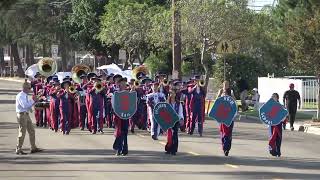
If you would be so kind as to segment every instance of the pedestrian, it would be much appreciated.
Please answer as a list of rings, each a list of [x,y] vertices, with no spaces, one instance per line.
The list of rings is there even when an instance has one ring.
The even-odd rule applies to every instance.
[[[281,150],[282,134],[282,126],[284,122],[281,122],[277,125],[273,125],[269,126],[269,151],[272,156],[275,156],[280,157],[281,155]],[[277,93],[273,93],[272,98],[277,102],[279,102],[279,96]]]
[[[231,149],[232,141],[232,134],[234,123],[234,121],[233,120],[231,124],[229,127],[226,125],[222,123],[220,124],[220,128],[219,128],[221,136],[222,148],[224,152],[225,156],[228,156]],[[230,87],[229,85],[229,81],[224,81],[223,86],[223,88],[219,90],[219,92],[217,96],[217,98],[224,96],[231,96],[235,101],[235,97],[233,91]]]
[[[298,91],[294,90],[294,85],[292,82],[289,86],[290,90],[286,91],[284,94],[283,99],[283,103],[288,110],[289,114],[289,118],[291,131],[295,130],[294,129],[294,127],[293,127],[296,115],[297,109],[297,104],[300,110],[301,102],[300,95]],[[299,104],[297,103],[298,101],[299,103]]]
[[[249,90],[248,84],[246,80],[240,77],[242,76],[238,75],[237,76],[237,80],[238,78],[237,85],[240,93],[241,107],[241,108],[243,112],[247,110],[248,110],[247,103],[246,105],[246,101],[248,94],[248,88]]]
[[[35,143],[35,130],[32,124],[29,114],[32,110],[32,106],[39,100],[35,97],[34,100],[30,99],[29,101],[28,97],[28,93],[31,93],[31,84],[26,81],[23,84],[21,92],[17,94],[16,99],[16,107],[17,119],[19,126],[19,134],[17,140],[16,154],[21,155],[25,155],[26,153],[22,151],[22,147],[24,142],[25,134],[26,136],[26,131],[28,131],[30,141],[31,149],[30,153],[35,153],[43,151],[42,149],[37,148],[37,147]]]

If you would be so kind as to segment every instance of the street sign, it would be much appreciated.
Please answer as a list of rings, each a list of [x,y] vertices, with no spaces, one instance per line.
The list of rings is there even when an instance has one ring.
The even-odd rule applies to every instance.
[[[217,53],[220,54],[233,53],[233,48],[232,44],[228,41],[223,40],[223,41],[220,42],[217,46]]]
[[[288,113],[288,111],[278,102],[277,102],[271,98],[269,101],[268,101],[260,108],[259,113],[260,120],[267,125],[277,125],[281,122],[287,117]]]
[[[222,123],[228,126],[228,127],[231,125],[235,118],[237,114],[237,105],[235,100],[230,96],[225,96],[218,98],[215,102],[209,114],[209,117],[215,120],[219,123]]]
[[[58,56],[58,45],[51,45],[51,53],[53,58],[57,58]]]

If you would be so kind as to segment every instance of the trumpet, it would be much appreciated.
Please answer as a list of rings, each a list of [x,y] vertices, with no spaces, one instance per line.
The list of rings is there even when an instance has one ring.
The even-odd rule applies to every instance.
[[[68,91],[73,94],[77,92],[74,86],[69,86]]]
[[[205,81],[204,80],[200,80],[198,83],[200,87],[204,87],[205,85]]]
[[[136,80],[135,82],[134,80],[134,87],[139,87],[140,86],[140,82]]]
[[[94,85],[95,90],[98,92],[102,91],[103,89],[103,87],[101,83],[100,82],[96,82]]]
[[[162,80],[161,84],[164,86],[168,86],[169,84],[168,78],[167,80],[166,78]]]

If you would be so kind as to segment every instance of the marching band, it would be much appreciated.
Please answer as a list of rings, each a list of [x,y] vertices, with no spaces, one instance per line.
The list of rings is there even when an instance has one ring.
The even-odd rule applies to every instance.
[[[107,76],[100,76],[91,72],[89,67],[81,64],[73,67],[71,72],[73,77],[65,77],[61,83],[55,74],[56,72],[56,66],[55,61],[49,58],[45,58],[38,62],[39,71],[34,77],[31,83],[33,90],[33,95],[42,100],[35,107],[35,113],[36,125],[39,127],[47,127],[55,132],[60,131],[63,135],[68,135],[72,129],[77,128],[83,130],[87,129],[91,134],[102,133],[105,123],[107,128],[114,128],[116,138],[113,147],[117,155],[128,155],[128,147],[127,137],[129,129],[133,134],[136,127],[142,130],[148,130],[153,140],[158,140],[159,134],[167,134],[167,138],[166,153],[175,155],[178,147],[178,129],[192,135],[197,123],[199,135],[202,136],[205,110],[205,98],[206,94],[203,87],[205,85],[198,75],[186,82],[182,82],[178,80],[169,80],[167,75],[159,73],[154,80],[148,77],[148,69],[144,66],[139,66],[133,70],[133,79],[127,84],[127,79],[118,74],[111,74]],[[114,93],[122,91],[136,92],[137,96],[137,109],[134,115],[128,120],[121,119],[121,117],[117,116],[112,107]],[[159,125],[153,116],[153,108],[159,102],[168,102],[179,116],[180,120],[170,129],[166,132],[162,131]]]

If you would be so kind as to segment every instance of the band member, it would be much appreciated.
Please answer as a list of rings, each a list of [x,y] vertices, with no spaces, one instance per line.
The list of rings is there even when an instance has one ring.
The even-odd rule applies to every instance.
[[[133,134],[134,132],[135,125],[137,125],[139,129],[142,129],[145,123],[144,122],[146,114],[145,107],[145,101],[144,96],[145,98],[144,92],[142,86],[139,81],[140,80],[135,80],[137,81],[133,81],[131,85],[131,91],[136,91],[137,93],[137,110],[136,112],[130,120],[130,129]]]
[[[193,81],[189,81],[186,83],[186,87],[185,87],[180,91],[181,93],[184,97],[184,107],[186,115],[185,122],[185,129],[187,129],[188,133],[189,134],[190,134],[191,128],[191,111],[190,107],[191,97],[191,93],[194,86],[195,86]]]
[[[196,82],[197,82],[195,86],[190,93],[191,94],[190,103],[190,109],[191,121],[189,125],[189,134],[192,135],[194,131],[196,120],[198,123],[198,132],[201,138],[203,131],[203,127],[205,112],[205,100],[206,94],[205,90],[201,86],[200,82],[200,78],[198,75]]]
[[[141,118],[142,124],[143,125],[142,128],[143,130],[150,129],[151,125],[150,117],[148,115],[147,102],[146,104],[147,96],[148,94],[152,93],[151,82],[152,84],[152,79],[151,79],[147,77],[143,79],[142,78],[143,90],[144,94],[143,99],[143,108],[144,114],[143,112],[144,116],[142,120]]]
[[[160,83],[156,82],[152,84],[152,93],[148,94],[147,97],[148,115],[150,119],[151,123],[151,136],[153,140],[158,140],[158,136],[160,132],[160,127],[158,123],[155,120],[153,116],[153,114],[154,106],[159,102],[164,102],[166,99],[165,94],[159,92],[159,84]]]
[[[35,84],[34,85],[35,90],[36,88],[35,92],[36,92],[35,96],[39,97],[37,98],[44,97],[45,97],[45,91],[44,87],[43,76],[39,75],[41,76],[37,76],[37,83]],[[44,110],[37,110],[39,109],[35,110],[35,114],[36,124],[37,127],[43,127],[45,126],[44,117],[45,113],[44,115]]]
[[[80,76],[81,82],[79,86],[77,88],[78,93],[79,91],[78,100],[78,106],[79,118],[79,122],[80,130],[82,130],[83,131],[85,127],[88,122],[87,110],[85,102],[86,98],[86,90],[85,86],[88,82],[87,76],[88,75],[84,74]]]
[[[225,156],[228,156],[231,148],[232,140],[232,133],[234,124],[234,120],[231,125],[229,127],[226,125],[222,123],[220,125],[220,132],[221,136],[222,148],[224,152]],[[224,81],[223,86],[223,88],[219,90],[219,92],[217,96],[218,97],[226,96],[230,96],[236,99],[232,90],[229,86],[229,82],[228,81]]]
[[[50,94],[49,96],[50,91],[53,86],[54,81],[53,80],[53,76],[49,76],[47,79],[47,82],[44,88],[45,94],[44,92],[45,96],[45,101],[50,103]],[[51,125],[51,121],[50,108],[45,108],[44,113],[45,113],[45,117],[44,126],[46,127],[48,125],[50,130],[51,128],[52,130]]]
[[[87,110],[89,110],[90,98],[90,93],[89,95],[90,90],[94,88],[94,79],[98,76],[94,73],[88,73],[87,77],[89,81],[87,84],[83,85],[83,89],[86,89],[85,104],[86,104],[87,112],[88,115],[87,116],[88,120],[87,125],[87,129],[92,133],[91,127],[93,116],[92,118],[92,113]]]
[[[71,82],[69,81],[63,81],[61,85],[63,89],[58,94],[58,96],[60,100],[60,107],[59,105],[60,111],[60,115],[61,131],[64,132],[62,133],[67,135],[69,134],[74,123],[73,122],[74,119],[77,119],[76,115],[74,112],[74,106],[75,102],[74,95],[70,93],[69,87],[71,86]]]
[[[92,132],[92,134],[96,134],[97,131],[101,133],[102,135],[103,131],[103,126],[104,122],[103,117],[103,102],[105,97],[104,97],[106,93],[105,94],[105,90],[103,87],[101,83],[101,80],[97,78],[92,78],[92,79],[94,82],[94,88],[90,89],[88,92],[89,103],[88,108],[88,112],[90,115],[91,120],[90,121],[90,128]]]
[[[107,125],[108,128],[112,128],[113,127],[113,123],[112,116],[113,118],[112,107],[111,100],[110,96],[107,96],[106,94],[104,103],[105,113],[105,121]],[[113,76],[115,75],[111,74],[106,77],[106,81],[105,88],[108,90],[105,92],[109,93],[109,89],[114,85],[113,78]]]
[[[272,156],[276,156],[279,157],[281,156],[281,152],[282,134],[282,124],[285,122],[281,122],[281,123],[277,125],[269,126],[269,151]],[[279,102],[279,96],[277,93],[273,93],[272,97],[275,101]]]
[[[114,132],[115,138],[115,142],[114,140],[113,148],[116,152],[117,157],[118,156],[121,155],[126,156],[128,153],[128,141],[127,139],[129,126],[129,122],[128,120],[119,118],[118,116],[114,114],[115,134]],[[123,91],[126,90],[127,86],[127,79],[125,78],[120,78],[122,79],[118,79],[117,83],[119,88],[119,91]]]
[[[177,89],[179,82],[178,82],[174,84],[175,88],[171,89],[168,99],[168,102],[179,116],[180,121],[175,124],[171,129],[168,129],[167,134],[167,143],[165,147],[166,154],[176,155],[176,154],[178,150],[178,131],[181,123],[182,125],[183,123],[183,107],[181,103],[180,102],[180,98],[177,94]]]
[[[50,107],[49,109],[51,113],[50,114],[50,119],[52,131],[53,129],[56,133],[58,131],[60,120],[60,108],[59,110],[60,103],[60,99],[58,98],[58,94],[61,89],[59,80],[57,79],[59,78],[53,78],[54,84],[53,82],[53,87],[51,88],[49,93],[50,97]]]

